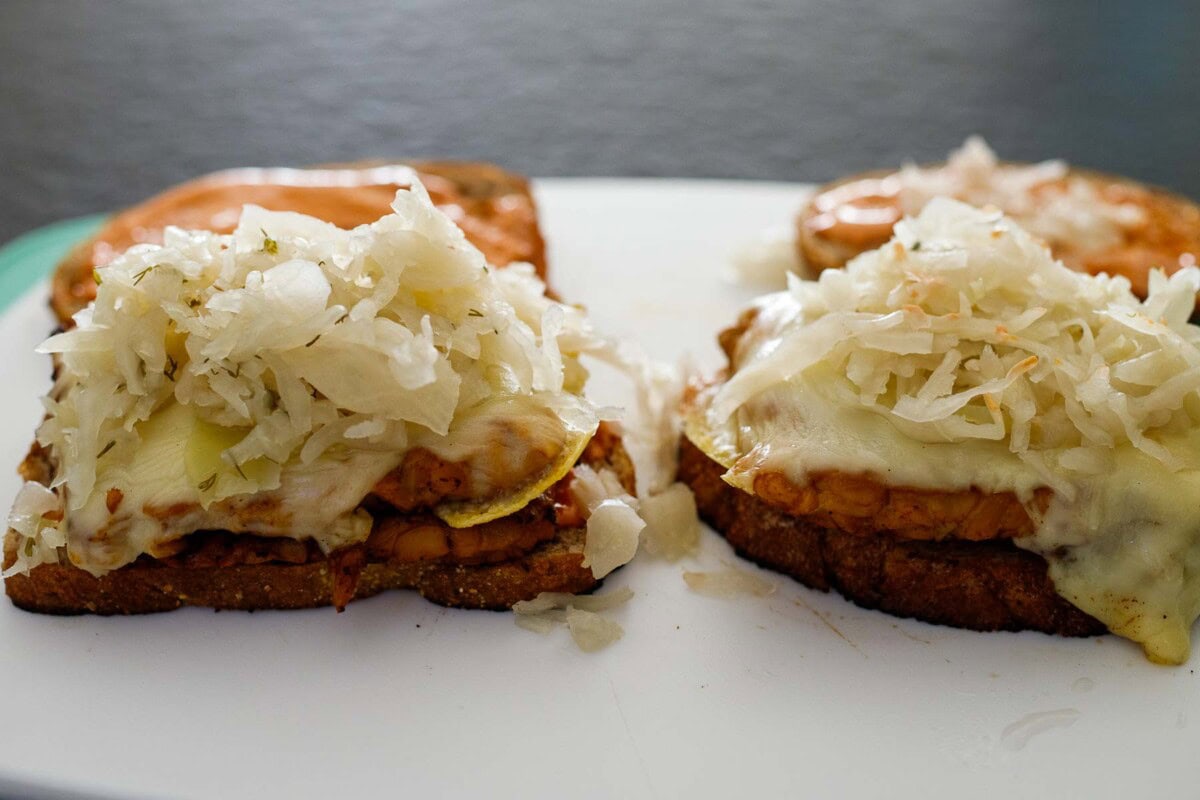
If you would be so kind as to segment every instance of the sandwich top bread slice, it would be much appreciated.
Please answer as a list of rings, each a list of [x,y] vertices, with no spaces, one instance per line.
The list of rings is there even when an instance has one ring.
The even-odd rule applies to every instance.
[[[550,591],[582,592],[635,554],[641,522],[631,508],[632,468],[616,434],[582,392],[587,373],[579,356],[613,357],[613,348],[593,331],[579,310],[550,299],[531,264],[494,269],[410,172],[385,217],[350,230],[301,214],[246,206],[232,235],[167,227],[161,244],[136,245],[96,270],[97,298],[72,318],[76,326],[40,346],[56,359],[56,377],[12,513],[5,548],[6,591],[19,607],[55,613],[132,613],[195,605],[252,609],[345,603],[387,588],[414,588],[447,605],[498,608]]]
[[[75,247],[55,272],[52,285],[52,307],[61,324],[71,326],[71,317],[95,297],[94,268],[103,266],[135,243],[161,243],[164,229],[168,226],[230,234],[237,225],[243,205],[252,204],[274,211],[291,211],[309,215],[346,229],[374,221],[388,213],[396,191],[409,186],[414,169],[436,206],[447,213],[492,265],[503,266],[516,261],[533,264],[540,278],[546,280],[544,244],[538,225],[535,203],[525,178],[487,163],[418,161],[407,164],[369,162],[304,169],[284,168],[246,168],[225,170],[190,180],[114,215],[95,236]]]
[[[1050,247],[1054,256],[1071,268],[1093,274],[1105,273],[1127,277],[1136,296],[1146,297],[1150,270],[1161,269],[1168,273],[1195,263],[1200,254],[1200,206],[1180,196],[1124,178],[1070,167],[1061,161],[1021,164],[1000,162],[980,137],[972,137],[942,165],[923,167],[909,164],[897,171],[880,171],[849,177],[820,188],[802,209],[796,221],[797,247],[803,262],[815,272],[842,266],[856,255],[879,247],[890,239],[893,225],[904,216],[917,214],[934,196],[949,196],[979,207],[991,206],[999,209]]]
[[[942,198],[897,225],[892,241],[811,282],[793,279],[787,291],[763,297],[720,340],[730,362],[725,373],[694,387],[687,403],[680,473],[695,491],[700,512],[743,554],[818,588],[835,588],[862,605],[944,624],[981,629],[1033,629],[1072,635],[1109,630],[1138,642],[1153,660],[1177,664],[1188,658],[1190,629],[1200,610],[1200,358],[1200,327],[1187,323],[1200,282],[1200,268],[1184,268],[1170,277],[1151,272],[1148,299],[1139,301],[1124,277],[1091,276],[1066,269],[1033,237],[1004,216]]]

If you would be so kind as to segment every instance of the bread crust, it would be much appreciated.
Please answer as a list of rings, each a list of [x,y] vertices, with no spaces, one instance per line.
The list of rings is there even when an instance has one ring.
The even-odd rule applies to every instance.
[[[1056,594],[1045,560],[1014,545],[1011,541],[911,540],[878,531],[875,535],[842,531],[820,525],[810,517],[790,515],[721,480],[724,469],[684,437],[680,451],[679,478],[693,489],[701,516],[729,542],[739,554],[763,566],[787,574],[807,586],[824,591],[834,589],[857,605],[932,623],[983,631],[1033,630],[1068,636],[1087,636],[1105,633],[1106,627]]]
[[[228,610],[291,609],[333,605],[334,564],[327,558],[302,564],[275,563],[210,567],[170,566],[147,558],[99,577],[69,565],[45,564],[33,568],[28,575],[15,574],[5,580],[5,590],[15,605],[28,611],[59,615],[124,615],[169,611],[189,605]],[[460,565],[435,562],[401,564],[367,563],[359,577],[353,599],[362,599],[390,589],[413,589],[430,601],[449,607],[502,610],[545,591],[579,593],[593,591],[600,583],[582,563],[585,530],[571,527],[522,557],[494,564]],[[14,560],[17,535],[10,530],[5,539],[5,566]]]

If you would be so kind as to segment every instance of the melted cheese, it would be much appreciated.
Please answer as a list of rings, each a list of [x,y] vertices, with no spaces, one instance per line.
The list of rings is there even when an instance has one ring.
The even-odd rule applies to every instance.
[[[371,521],[355,513],[359,504],[381,478],[398,465],[404,453],[339,448],[306,465],[293,460],[277,470],[273,488],[251,494],[237,494],[213,502],[214,491],[224,483],[236,484],[242,478],[228,464],[211,473],[215,478],[198,480],[187,454],[190,444],[208,433],[189,407],[173,402],[138,427],[140,442],[136,456],[127,462],[102,466],[97,475],[97,487],[84,506],[68,516],[68,555],[74,563],[96,575],[121,566],[146,553],[153,554],[172,541],[198,530],[225,530],[238,533],[314,539],[325,552],[367,539]],[[109,488],[121,493],[110,511]]]
[[[870,411],[839,403],[831,397],[828,382],[818,369],[785,386],[769,389],[737,412],[736,423],[721,427],[707,437],[701,431],[706,423],[692,414],[688,436],[711,453],[723,454],[719,460],[728,468],[727,483],[752,492],[754,476],[762,472],[782,473],[797,485],[806,485],[810,474],[831,471],[873,474],[888,484],[962,491],[975,486],[986,491],[1015,491],[1022,499],[1030,499],[1041,484],[1039,476],[999,442],[986,442],[966,448],[956,443],[924,442],[902,435],[887,419]]]
[[[1200,612],[1200,470],[1170,472],[1129,446],[1114,451],[1111,470],[1084,483],[1075,502],[1055,498],[1035,536],[1018,540],[1016,544],[1041,554],[1050,564],[1050,576],[1059,595],[1103,622],[1114,633],[1140,643],[1151,660],[1176,665],[1189,659],[1190,631]],[[1194,448],[1200,444],[1194,436],[1179,445]]]
[[[571,395],[540,399],[538,403],[521,396],[490,398],[476,407],[458,415],[448,436],[436,436],[425,430],[414,431],[409,444],[427,449],[446,461],[466,464],[473,494],[480,498],[493,497],[546,472],[549,465],[553,484],[566,470],[560,462],[565,454],[573,464],[580,450],[597,430],[598,420],[581,399]],[[546,489],[544,485],[537,488],[535,496]],[[518,505],[522,508],[531,497]]]
[[[259,459],[234,469],[221,455],[245,436],[245,430],[215,426],[198,417],[190,407],[171,402],[136,427],[140,445],[126,462],[101,460],[96,489],[81,508],[68,515],[68,555],[75,564],[97,574],[123,566],[143,553],[156,554],[181,537],[200,530],[220,530],[271,537],[311,538],[326,552],[366,540],[372,521],[358,506],[378,482],[402,463],[409,449],[358,449],[344,445],[332,448],[307,465],[293,458],[281,466]],[[488,400],[459,418],[445,437],[414,427],[409,439],[411,447],[427,448],[446,461],[464,464],[475,501],[448,506],[467,506],[448,522],[456,527],[466,527],[516,512],[566,473],[596,429],[596,419],[581,399],[568,396],[544,400],[518,396]]]

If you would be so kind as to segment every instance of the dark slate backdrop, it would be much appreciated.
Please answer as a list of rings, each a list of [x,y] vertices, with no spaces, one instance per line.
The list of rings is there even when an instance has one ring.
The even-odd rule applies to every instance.
[[[493,160],[533,175],[683,176],[818,180],[872,167],[939,158],[969,132],[983,132],[1004,157],[1023,159],[1059,156],[1200,196],[1200,3],[1101,4],[998,1],[924,0],[871,4],[850,1],[612,0],[572,3],[549,0],[444,0],[335,2],[0,0],[0,241],[57,218],[119,207],[196,173],[234,165],[308,163],[371,156],[437,156]]]

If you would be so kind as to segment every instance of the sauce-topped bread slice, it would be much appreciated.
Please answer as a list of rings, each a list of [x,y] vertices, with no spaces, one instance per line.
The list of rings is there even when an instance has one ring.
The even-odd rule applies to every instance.
[[[934,196],[948,196],[980,207],[993,205],[1045,242],[1068,267],[1092,274],[1105,273],[1127,277],[1138,297],[1146,297],[1150,269],[1158,268],[1170,273],[1197,262],[1200,252],[1200,206],[1180,196],[1121,177],[1068,167],[1057,161],[1029,164],[1002,163],[978,138],[972,138],[943,165],[927,167],[907,166],[898,171],[877,171],[842,179],[819,189],[800,212],[796,224],[798,251],[804,263],[815,272],[842,266],[861,253],[880,247],[891,238],[893,225],[906,215],[917,214]]]
[[[113,216],[95,236],[73,249],[54,274],[51,305],[61,324],[69,326],[71,316],[95,297],[94,270],[134,244],[162,242],[162,231],[167,225],[227,234],[237,226],[243,204],[251,204],[275,211],[290,211],[313,216],[346,229],[371,222],[389,213],[397,190],[409,186],[414,171],[428,190],[433,203],[449,215],[491,264],[501,266],[516,262],[532,262],[541,278],[546,279],[545,248],[538,224],[536,206],[526,178],[487,163],[417,161],[401,163],[371,162],[304,169],[286,168],[246,168],[221,171],[185,182]]]

